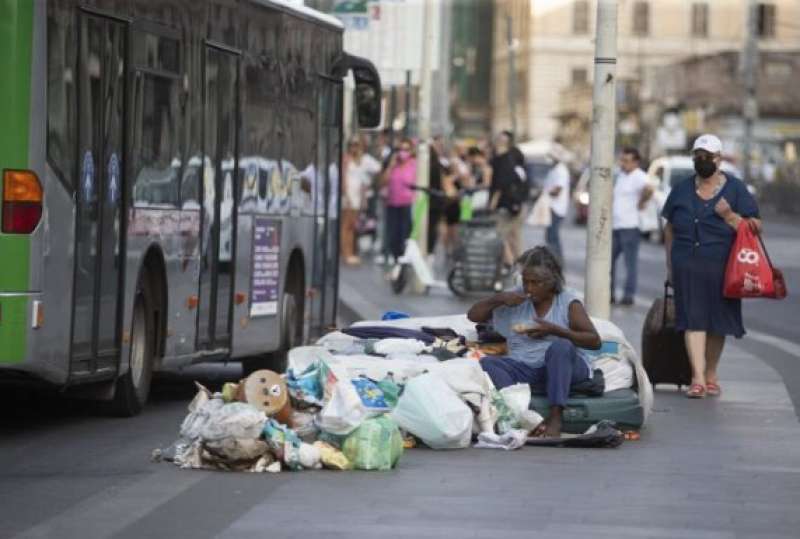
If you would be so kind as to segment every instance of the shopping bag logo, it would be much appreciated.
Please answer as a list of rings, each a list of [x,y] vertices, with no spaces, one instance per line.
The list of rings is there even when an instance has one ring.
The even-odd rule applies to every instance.
[[[750,272],[745,272],[744,277],[742,288],[742,293],[749,295],[755,294],[756,295],[760,295],[763,289],[763,285],[760,278],[758,274]]]
[[[738,251],[737,256],[737,260],[742,263],[752,265],[757,265],[760,259],[759,253],[752,249],[748,248],[743,248]]]

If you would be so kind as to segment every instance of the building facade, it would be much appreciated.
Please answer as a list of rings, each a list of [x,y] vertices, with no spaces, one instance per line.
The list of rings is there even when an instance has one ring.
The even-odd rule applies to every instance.
[[[591,83],[593,66],[596,0],[496,0],[492,87],[492,130],[504,129],[511,126],[509,98],[509,58],[513,55],[517,74],[515,87],[518,130],[532,139],[551,139],[557,135],[562,117],[571,113],[562,107],[575,100],[561,97],[563,92],[586,86]],[[619,0],[618,5],[618,58],[617,71],[624,95],[617,101],[636,103],[649,100],[648,95],[630,95],[645,91],[640,83],[649,68],[677,62],[687,57],[742,49],[746,33],[748,0]],[[758,3],[759,49],[772,51],[796,49],[800,41],[800,2],[796,0],[777,0]],[[514,39],[508,41],[505,30],[510,19],[513,24]]]

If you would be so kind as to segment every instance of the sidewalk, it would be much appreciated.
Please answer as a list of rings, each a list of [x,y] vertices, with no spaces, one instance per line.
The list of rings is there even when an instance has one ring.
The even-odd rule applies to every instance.
[[[524,536],[514,523],[525,512],[529,525],[548,537],[797,537],[800,524],[796,501],[800,486],[800,429],[785,387],[777,372],[733,342],[725,351],[720,381],[724,392],[721,398],[691,401],[669,386],[658,386],[652,418],[640,441],[627,443],[618,451],[525,449],[511,456],[486,455],[477,449],[456,453],[412,452],[409,467],[439,465],[481,475],[496,493],[497,477],[509,478],[502,497],[518,501],[511,505],[491,504],[492,516],[485,515],[484,523],[492,522],[499,536]],[[439,290],[423,296],[407,294],[394,296],[377,268],[367,265],[356,269],[342,268],[341,299],[347,310],[365,319],[377,318],[386,310],[401,310],[413,315],[452,314],[465,311],[471,305]],[[612,318],[638,350],[644,310],[638,306],[630,309],[614,308]],[[417,492],[459,498],[458,489],[441,489],[440,475],[453,475],[445,468],[430,470],[427,482],[417,486]],[[451,507],[453,503],[430,498],[431,505]],[[464,514],[475,514],[462,506]],[[521,477],[513,479],[514,468]]]

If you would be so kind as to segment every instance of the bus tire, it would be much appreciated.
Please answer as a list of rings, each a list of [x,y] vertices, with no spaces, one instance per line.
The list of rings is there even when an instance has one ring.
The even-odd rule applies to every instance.
[[[288,363],[288,351],[302,343],[302,314],[296,293],[286,291],[284,294],[282,303],[283,307],[281,325],[282,332],[280,348],[275,351],[252,357],[242,359],[242,372],[245,377],[258,369],[269,369],[281,373],[286,370]]]
[[[148,398],[153,373],[155,333],[151,294],[148,285],[138,288],[134,303],[131,330],[129,361],[127,372],[117,379],[111,408],[114,415],[125,417],[135,416],[141,412]]]

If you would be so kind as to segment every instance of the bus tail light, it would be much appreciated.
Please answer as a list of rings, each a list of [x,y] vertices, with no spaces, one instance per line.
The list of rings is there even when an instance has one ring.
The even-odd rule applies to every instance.
[[[43,191],[40,183],[35,173],[27,170],[4,170],[3,175],[2,232],[9,234],[28,234],[34,231],[41,218],[42,212]]]

